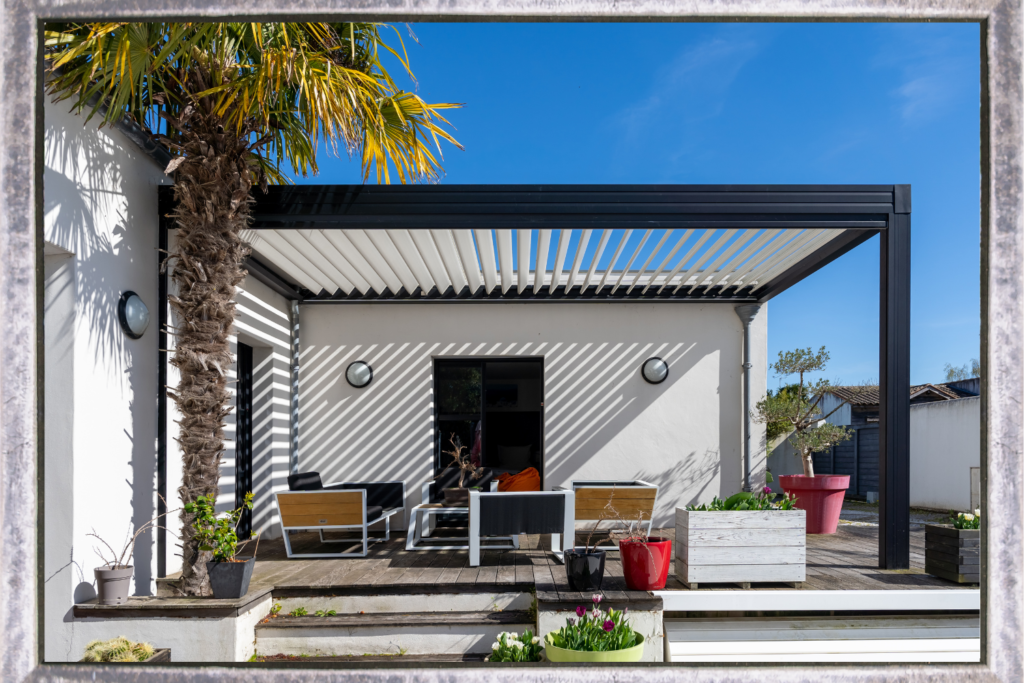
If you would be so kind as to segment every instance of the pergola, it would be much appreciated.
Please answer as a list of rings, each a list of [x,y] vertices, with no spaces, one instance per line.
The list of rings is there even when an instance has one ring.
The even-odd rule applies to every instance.
[[[332,304],[441,302],[474,303],[640,302],[757,304],[767,301],[875,235],[880,235],[879,391],[880,395],[879,475],[880,501],[879,564],[884,569],[909,569],[909,445],[910,185],[529,185],[343,186],[272,186],[266,194],[256,192],[251,228],[245,236],[254,249],[247,266],[250,274],[293,302]],[[160,478],[166,483],[166,434],[160,436]],[[170,187],[161,188],[161,216],[167,215],[172,199]],[[164,218],[162,243],[173,226]],[[161,393],[161,414],[166,415],[166,397]]]

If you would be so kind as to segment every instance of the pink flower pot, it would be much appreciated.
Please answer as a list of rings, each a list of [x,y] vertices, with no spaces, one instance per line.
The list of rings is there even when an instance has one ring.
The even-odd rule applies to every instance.
[[[806,511],[806,534],[830,534],[836,531],[845,493],[849,486],[850,475],[821,475],[810,477],[803,475],[779,475],[778,479],[784,491],[794,496],[796,500],[794,507]]]

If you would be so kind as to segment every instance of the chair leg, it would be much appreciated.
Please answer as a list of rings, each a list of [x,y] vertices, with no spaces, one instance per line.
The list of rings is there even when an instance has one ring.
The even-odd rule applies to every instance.
[[[291,558],[293,554],[292,551],[289,538],[289,530],[285,529],[284,528],[283,533],[284,542],[286,549],[286,554],[288,558]]]
[[[469,567],[478,567],[480,564],[480,537],[477,535],[471,535],[469,539]]]
[[[561,534],[553,533],[551,536],[551,548],[553,552],[559,552],[562,550],[561,543]]]
[[[419,531],[419,524],[421,520],[418,520],[419,514],[419,510],[414,509],[410,513],[411,516],[407,533],[406,551],[410,551],[414,550],[420,536]]]
[[[385,519],[385,534],[384,541],[387,542],[390,540],[390,516]]]
[[[362,528],[363,534],[363,538],[362,545],[363,543],[362,557],[368,555],[368,546],[369,542],[368,531],[368,526],[364,523]]]

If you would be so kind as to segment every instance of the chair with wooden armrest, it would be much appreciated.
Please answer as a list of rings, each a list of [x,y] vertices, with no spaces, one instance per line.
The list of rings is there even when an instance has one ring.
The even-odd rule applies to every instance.
[[[657,500],[658,486],[641,480],[577,480],[570,482],[567,487],[554,487],[558,490],[571,490],[575,493],[573,535],[566,535],[564,548],[560,535],[552,535],[552,550],[557,554],[574,547],[576,524],[581,524],[588,529],[602,521],[616,519],[616,515],[606,508],[610,501],[620,517],[627,521],[640,519],[645,520],[648,534],[650,534]],[[616,544],[597,545],[601,550],[619,550]]]

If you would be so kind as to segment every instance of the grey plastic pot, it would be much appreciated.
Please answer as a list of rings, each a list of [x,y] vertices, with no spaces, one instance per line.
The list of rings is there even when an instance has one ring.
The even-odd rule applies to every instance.
[[[242,597],[247,593],[254,567],[254,558],[249,558],[239,562],[207,562],[207,568],[214,597],[218,599],[234,599]]]
[[[117,605],[127,602],[132,575],[134,570],[133,565],[122,569],[115,569],[107,567],[93,569],[97,585],[97,593],[98,603],[102,605]]]

